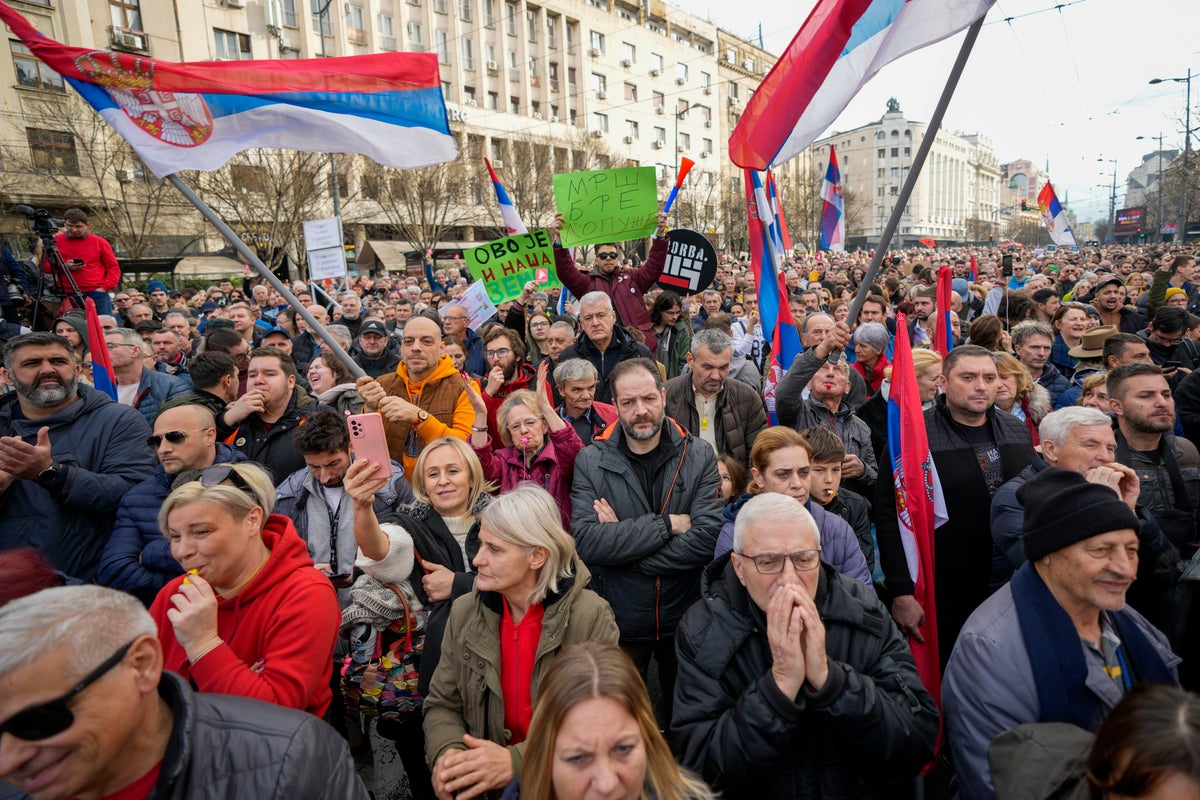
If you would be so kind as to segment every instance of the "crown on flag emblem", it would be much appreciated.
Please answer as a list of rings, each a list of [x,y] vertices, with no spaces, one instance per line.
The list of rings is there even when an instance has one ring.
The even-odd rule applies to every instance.
[[[213,119],[203,98],[197,94],[153,90],[154,62],[109,51],[94,51],[76,59],[76,65],[85,78],[104,87],[126,115],[144,132],[165,143],[183,147],[193,147],[203,143],[212,135]]]

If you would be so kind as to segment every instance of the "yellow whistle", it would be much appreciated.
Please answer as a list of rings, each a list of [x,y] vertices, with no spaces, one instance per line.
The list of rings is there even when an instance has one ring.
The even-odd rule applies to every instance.
[[[191,576],[192,575],[198,575],[198,569],[192,569],[187,571],[187,575]],[[185,578],[182,584],[191,584],[190,578]]]

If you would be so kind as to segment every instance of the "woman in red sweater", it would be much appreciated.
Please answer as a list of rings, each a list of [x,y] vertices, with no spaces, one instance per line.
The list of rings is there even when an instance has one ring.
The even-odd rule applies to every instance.
[[[177,486],[160,509],[159,524],[170,542],[171,553],[187,573],[170,582],[159,592],[150,610],[156,622],[163,647],[165,668],[191,680],[200,691],[249,697],[323,716],[331,701],[329,678],[340,615],[336,594],[328,579],[314,568],[306,547],[289,518],[270,514],[276,497],[272,482],[263,469],[251,463],[214,465],[200,472],[197,478]]]

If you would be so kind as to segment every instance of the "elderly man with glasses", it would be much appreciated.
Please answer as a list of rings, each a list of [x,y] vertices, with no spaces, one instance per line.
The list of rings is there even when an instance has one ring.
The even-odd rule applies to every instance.
[[[445,335],[453,338],[461,347],[466,357],[465,371],[473,375],[485,375],[490,368],[484,354],[484,343],[481,337],[473,330],[469,328],[470,315],[466,307],[456,304],[452,304],[445,307],[442,320]]]
[[[369,797],[356,772],[345,741],[329,726],[310,714],[247,698],[195,692],[183,678],[163,670],[163,652],[152,617],[131,596],[95,585],[48,588],[0,608],[0,776],[39,800],[81,797],[232,797],[363,800]]]
[[[559,234],[565,220],[560,212],[548,229],[553,235],[557,275],[565,287],[576,297],[582,297],[590,292],[601,291],[609,296],[616,314],[617,323],[623,327],[635,328],[643,334],[645,345],[651,353],[656,352],[657,338],[643,296],[655,285],[662,273],[668,250],[667,215],[660,212],[651,250],[646,260],[637,270],[621,271],[620,266],[623,256],[620,246],[615,243],[597,243],[595,268],[588,274],[580,272],[572,257],[570,249],[561,246]]]
[[[892,796],[893,783],[914,777],[932,758],[938,730],[938,709],[922,685],[905,638],[881,601],[866,587],[822,562],[820,535],[813,518],[799,501],[784,494],[764,493],[745,503],[735,522],[733,550],[705,568],[703,596],[685,613],[676,633],[679,667],[670,733],[682,763],[695,770],[716,789],[746,797],[803,798],[818,790],[828,796],[871,798]]]

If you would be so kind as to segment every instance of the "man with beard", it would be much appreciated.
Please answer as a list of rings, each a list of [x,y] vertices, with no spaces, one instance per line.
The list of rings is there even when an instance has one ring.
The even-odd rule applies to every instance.
[[[711,561],[721,526],[720,478],[713,449],[703,444],[665,415],[665,389],[656,363],[648,358],[633,358],[616,364],[610,376],[619,420],[580,452],[576,460],[572,496],[572,530],[579,554],[593,571],[592,588],[611,604],[621,635],[619,644],[631,657],[645,680],[652,657],[657,663],[661,689],[660,726],[669,721],[676,672],[675,629],[688,605],[699,599],[701,570]]]
[[[308,550],[316,568],[328,576],[337,590],[343,607],[349,602],[348,589],[352,581],[358,546],[354,534],[354,502],[343,490],[343,479],[352,462],[349,432],[344,418],[335,410],[325,410],[312,415],[304,425],[296,429],[292,437],[293,444],[304,460],[306,467],[291,474],[278,488],[274,512],[291,518],[299,534],[308,544]],[[374,509],[377,516],[398,511],[401,506],[413,501],[413,494],[400,463],[391,460],[391,478],[374,496]]]
[[[93,578],[103,545],[110,534],[119,501],[128,489],[153,474],[154,456],[145,443],[151,428],[135,409],[112,402],[106,395],[79,382],[79,368],[69,343],[49,332],[23,334],[9,341],[4,357],[4,367],[16,390],[0,399],[0,550],[31,546],[39,548],[60,571],[86,582]]]
[[[482,397],[488,410],[488,428],[493,441],[501,441],[496,415],[504,399],[517,390],[535,387],[536,370],[525,361],[525,345],[521,338],[510,329],[498,327],[488,335],[484,342],[484,355],[489,369],[484,377]]]
[[[921,345],[932,346],[934,338],[934,314],[936,310],[936,286],[920,286],[915,291],[911,299],[914,306],[912,318],[909,322],[909,329],[912,345],[917,346]]]
[[[1093,294],[1091,303],[1099,312],[1101,325],[1109,325],[1117,327],[1120,332],[1129,333],[1136,333],[1146,327],[1146,320],[1134,307],[1125,305],[1125,284],[1123,279],[1116,275],[1110,275],[1100,280]]]
[[[335,322],[345,326],[349,329],[352,336],[357,336],[362,324],[362,301],[354,291],[348,291],[339,296],[340,310],[335,311]]]

